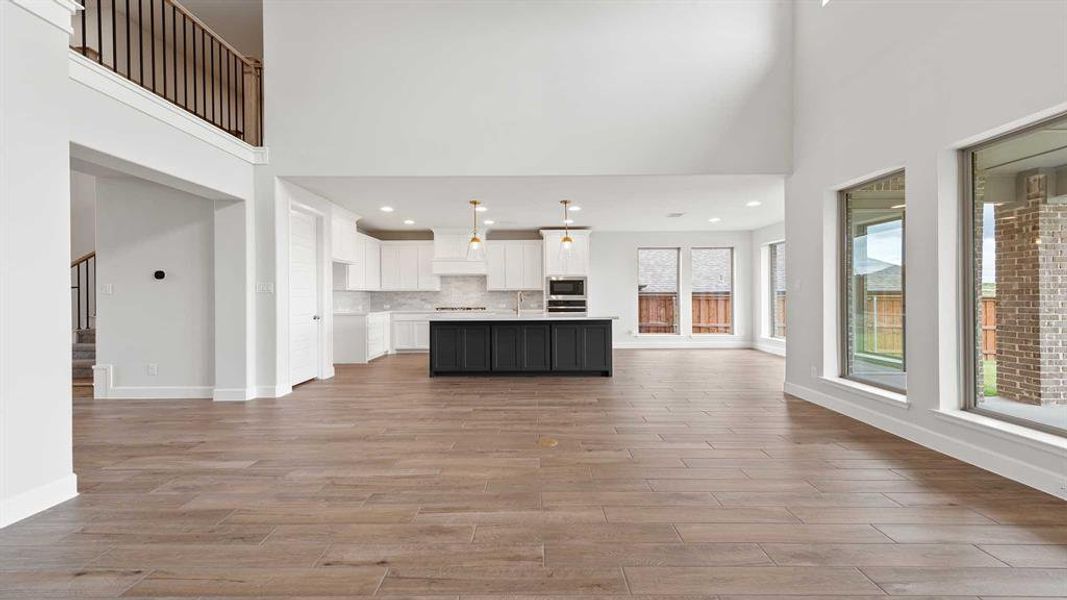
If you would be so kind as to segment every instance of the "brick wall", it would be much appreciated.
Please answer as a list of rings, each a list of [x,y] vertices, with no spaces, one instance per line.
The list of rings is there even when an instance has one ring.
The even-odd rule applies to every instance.
[[[999,396],[1030,404],[1067,404],[1067,267],[1067,205],[1050,204],[1048,185],[1056,180],[1043,173],[1031,173],[1019,177],[1015,202],[1009,202],[995,209],[997,293],[997,390]]]

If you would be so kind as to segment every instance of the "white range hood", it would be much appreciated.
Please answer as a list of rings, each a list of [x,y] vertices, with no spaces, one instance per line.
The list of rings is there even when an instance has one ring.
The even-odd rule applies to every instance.
[[[434,255],[432,263],[432,270],[434,275],[485,275],[487,271],[487,265],[484,257],[480,260],[470,260],[467,256],[467,247],[472,232],[468,229],[434,229]]]

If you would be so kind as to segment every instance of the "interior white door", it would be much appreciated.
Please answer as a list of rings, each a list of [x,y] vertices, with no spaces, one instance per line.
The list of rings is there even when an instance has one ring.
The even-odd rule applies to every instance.
[[[289,311],[290,315],[289,353],[290,367],[290,384],[295,385],[314,378],[318,375],[318,354],[322,320],[318,312],[319,300],[317,260],[318,240],[316,218],[309,214],[295,210],[290,210],[290,265],[289,269],[290,289]]]

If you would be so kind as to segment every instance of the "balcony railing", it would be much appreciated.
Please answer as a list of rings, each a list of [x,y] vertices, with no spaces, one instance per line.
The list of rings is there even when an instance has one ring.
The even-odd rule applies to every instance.
[[[244,56],[186,9],[173,0],[80,0],[84,8],[74,18],[71,47],[81,54],[251,145],[262,145],[262,68],[259,60]]]

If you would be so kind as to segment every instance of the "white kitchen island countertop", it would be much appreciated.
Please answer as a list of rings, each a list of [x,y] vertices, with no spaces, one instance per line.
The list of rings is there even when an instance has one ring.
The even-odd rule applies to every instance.
[[[599,315],[534,312],[525,312],[518,314],[511,312],[509,313],[455,313],[437,314],[430,316],[430,321],[474,320],[495,321],[581,321],[604,320],[617,320],[619,316]]]

